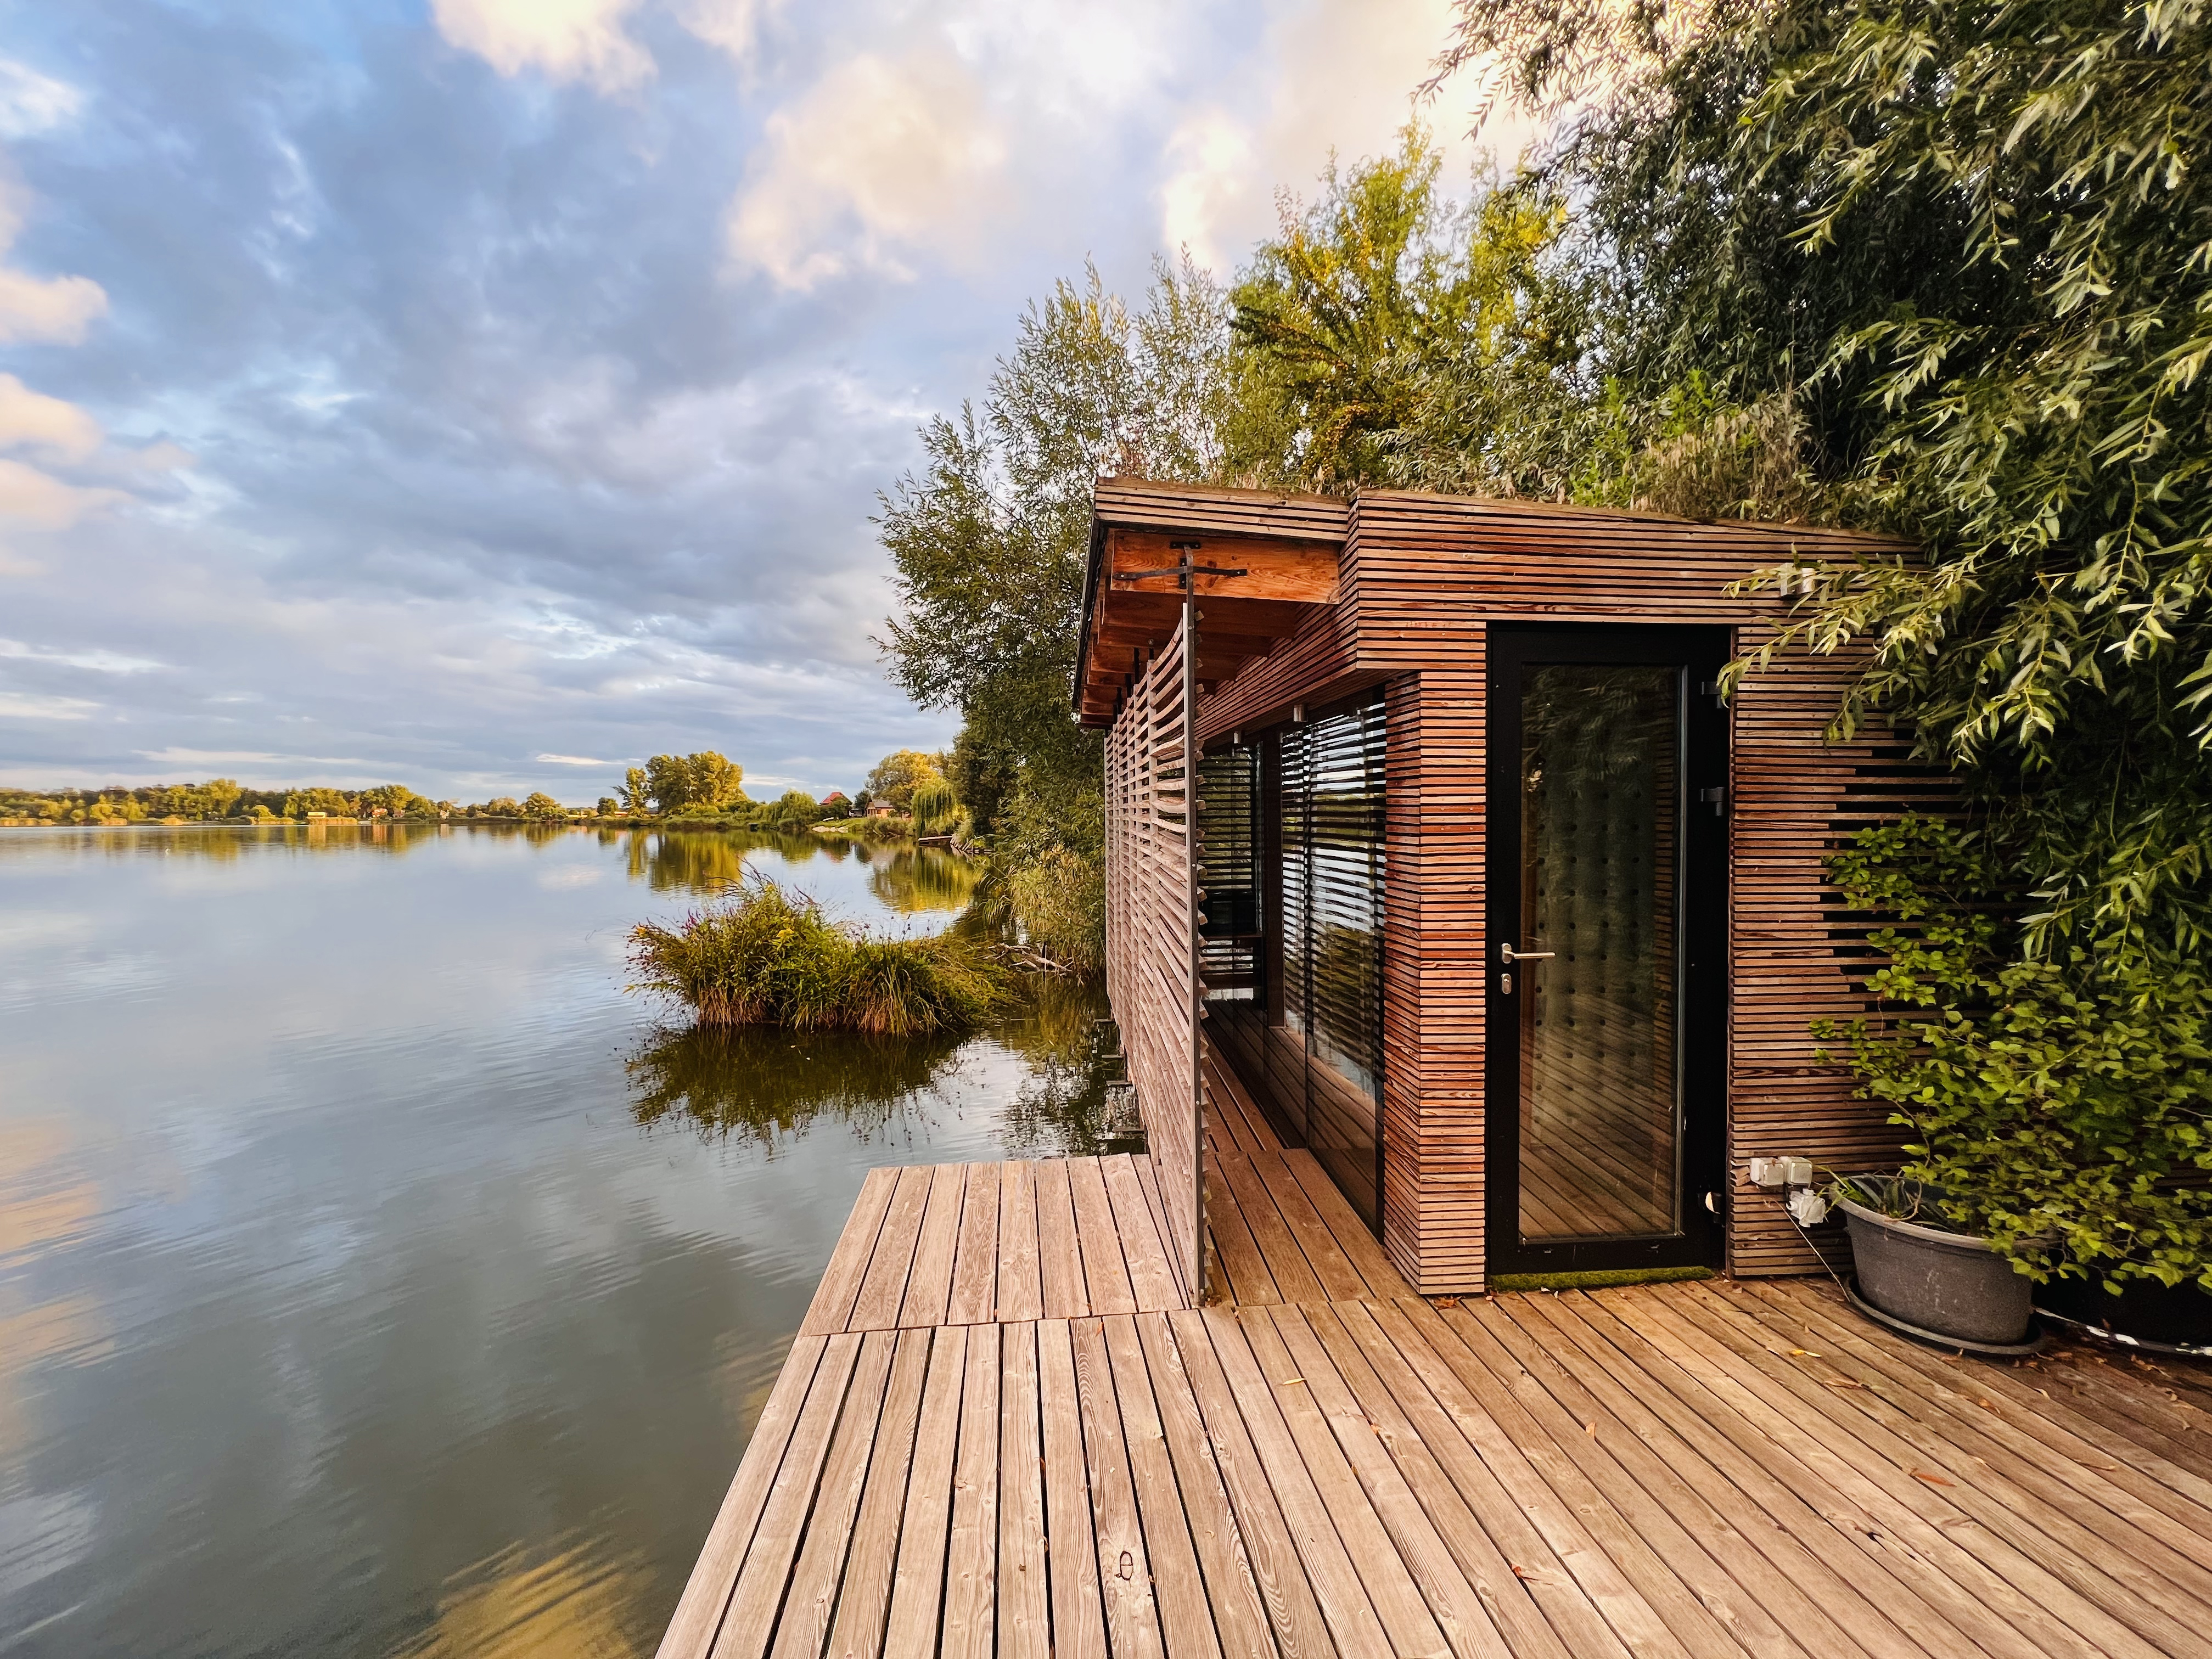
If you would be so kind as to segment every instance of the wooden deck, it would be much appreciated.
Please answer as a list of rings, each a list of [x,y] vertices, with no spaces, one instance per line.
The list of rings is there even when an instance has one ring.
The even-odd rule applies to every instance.
[[[1826,1280],[1719,1282],[1429,1304],[1411,1293],[1306,1155],[1285,1150],[1231,1097],[1218,1112],[1209,1158],[1216,1247],[1231,1301],[1192,1309],[1178,1294],[1141,1160],[1105,1159],[877,1171],[864,1191],[667,1632],[663,1656],[2130,1656],[2212,1654],[2212,1400],[2203,1372],[2064,1351],[2020,1365],[1957,1359],[1894,1339],[1850,1314]]]

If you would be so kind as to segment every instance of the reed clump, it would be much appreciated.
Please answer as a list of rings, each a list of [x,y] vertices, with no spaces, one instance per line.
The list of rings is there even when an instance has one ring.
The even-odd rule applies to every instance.
[[[835,921],[811,898],[787,892],[772,880],[756,878],[725,902],[690,915],[676,927],[642,923],[632,931],[629,960],[639,977],[633,987],[684,1003],[701,1025],[855,1030],[878,1036],[906,1036],[972,1029],[1000,1009],[1007,996],[1007,974],[978,943],[956,935],[884,939]]]

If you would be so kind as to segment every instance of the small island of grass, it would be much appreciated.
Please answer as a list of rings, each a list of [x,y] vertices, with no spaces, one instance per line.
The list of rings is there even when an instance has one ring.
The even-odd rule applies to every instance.
[[[690,915],[674,927],[644,922],[632,931],[629,959],[639,976],[635,987],[689,1007],[699,1025],[772,1025],[797,1030],[851,1030],[889,1037],[970,1030],[998,1011],[1008,994],[1007,974],[982,945],[959,934],[884,939],[830,919],[817,902],[758,878],[721,904]]]

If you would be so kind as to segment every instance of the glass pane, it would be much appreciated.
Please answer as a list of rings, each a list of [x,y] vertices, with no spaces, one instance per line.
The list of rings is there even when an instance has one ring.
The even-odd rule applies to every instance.
[[[1520,1231],[1526,1241],[1674,1234],[1679,1229],[1676,854],[1680,824],[1680,673],[1670,667],[1553,664],[1529,668],[1523,687],[1521,822],[1522,950],[1555,954],[1514,966],[1521,1021]]]

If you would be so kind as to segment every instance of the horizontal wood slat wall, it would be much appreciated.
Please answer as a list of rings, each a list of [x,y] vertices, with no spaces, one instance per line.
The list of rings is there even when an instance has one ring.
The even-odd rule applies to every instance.
[[[1119,1024],[1164,1210],[1170,1255],[1187,1294],[1196,1301],[1206,1285],[1202,1165],[1203,1114],[1191,787],[1194,774],[1192,661],[1187,620],[1137,679],[1107,738],[1108,996]]]
[[[1480,1290],[1483,1279],[1483,893],[1486,631],[1498,622],[1708,623],[1737,629],[1740,646],[1770,623],[1781,601],[1725,591],[1755,568],[1780,562],[1899,556],[1909,550],[1896,541],[1802,526],[1703,522],[1529,503],[1372,491],[1352,503],[1338,599],[1212,691],[1198,713],[1200,741],[1212,743],[1381,682],[1387,686],[1389,824],[1385,952],[1384,1243],[1402,1272],[1426,1294]],[[1896,1137],[1876,1107],[1853,1099],[1847,1073],[1814,1063],[1808,1023],[1823,1015],[1847,1018],[1864,1006],[1854,933],[1821,867],[1824,856],[1853,826],[1944,800],[1947,787],[1911,771],[1887,731],[1832,746],[1822,735],[1856,661],[1793,657],[1747,678],[1732,707],[1729,1066],[1730,1265],[1741,1273],[1802,1272],[1818,1264],[1774,1199],[1742,1178],[1750,1155],[1797,1153],[1840,1169],[1867,1168],[1897,1157]]]

